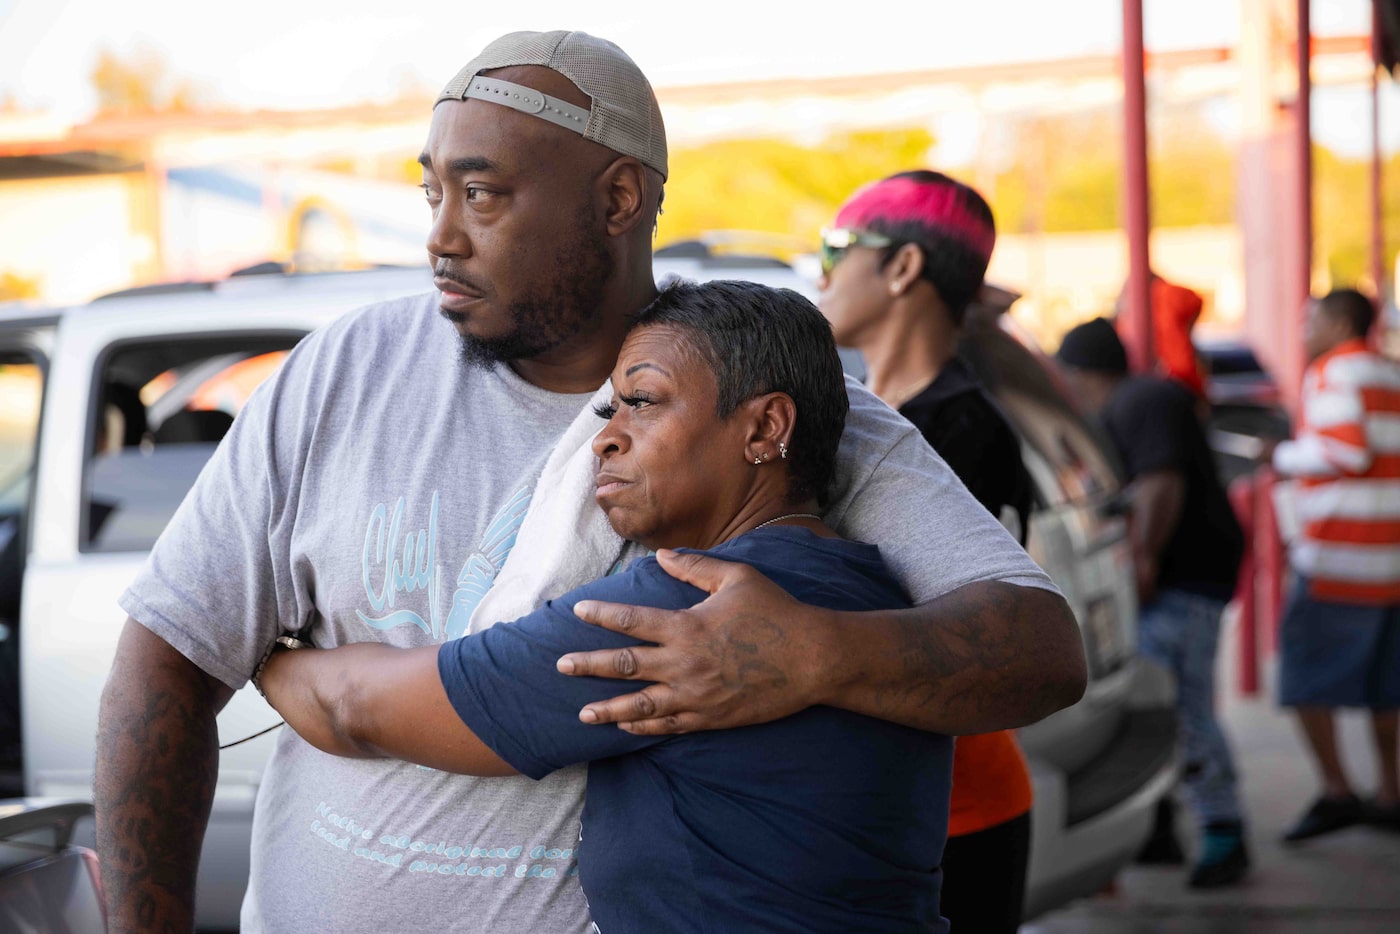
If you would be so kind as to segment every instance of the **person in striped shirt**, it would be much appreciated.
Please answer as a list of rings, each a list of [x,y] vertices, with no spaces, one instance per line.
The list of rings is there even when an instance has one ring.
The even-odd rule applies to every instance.
[[[1400,706],[1400,364],[1370,350],[1365,340],[1376,315],[1370,299],[1353,289],[1336,290],[1311,305],[1303,339],[1311,362],[1304,376],[1300,418],[1296,437],[1275,447],[1272,461],[1278,473],[1297,478],[1300,530],[1289,551],[1296,580],[1281,626],[1279,682],[1280,704],[1295,709],[1306,744],[1323,780],[1321,794],[1284,835],[1285,842],[1298,842],[1365,821],[1400,831],[1400,785],[1397,781],[1397,710]],[[1334,732],[1334,710],[1345,706],[1370,710],[1379,770],[1374,798],[1364,803],[1355,793],[1340,758]]]

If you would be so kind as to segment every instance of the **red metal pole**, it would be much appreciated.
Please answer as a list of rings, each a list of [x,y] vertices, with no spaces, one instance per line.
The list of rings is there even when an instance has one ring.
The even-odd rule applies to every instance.
[[[1378,308],[1385,305],[1385,250],[1382,201],[1383,195],[1383,175],[1381,151],[1379,85],[1378,75],[1381,59],[1381,24],[1378,0],[1372,0],[1372,67],[1370,75],[1371,109],[1371,190],[1370,194],[1371,222],[1371,271]],[[1384,315],[1377,314],[1373,335],[1380,339]]]
[[[1260,653],[1271,656],[1277,649],[1279,624],[1285,595],[1284,591],[1287,574],[1287,556],[1282,543],[1275,507],[1275,487],[1278,479],[1271,467],[1266,465],[1258,469],[1255,474],[1254,533],[1254,566],[1258,581],[1256,616],[1259,622],[1257,635]]]
[[[1124,86],[1124,223],[1128,244],[1129,269],[1126,299],[1128,350],[1132,367],[1136,371],[1151,370],[1154,358],[1150,302],[1149,274],[1150,264],[1149,239],[1150,228],[1145,79],[1145,58],[1143,36],[1143,0],[1123,0],[1122,78]]]
[[[1229,485],[1228,496],[1244,534],[1245,547],[1237,577],[1236,591],[1234,597],[1238,612],[1238,642],[1237,669],[1238,691],[1243,696],[1257,696],[1259,689],[1259,662],[1257,580],[1254,542],[1256,522],[1255,518],[1256,478],[1250,474],[1238,478]]]
[[[1310,296],[1313,258],[1313,217],[1312,204],[1313,170],[1311,148],[1311,95],[1312,85],[1310,73],[1311,49],[1310,0],[1297,0],[1297,60],[1298,82],[1297,113],[1297,155],[1298,159],[1300,264],[1299,273],[1299,307],[1292,309],[1293,314],[1300,316],[1306,314],[1306,299]],[[1301,356],[1304,352],[1301,343],[1296,352]]]

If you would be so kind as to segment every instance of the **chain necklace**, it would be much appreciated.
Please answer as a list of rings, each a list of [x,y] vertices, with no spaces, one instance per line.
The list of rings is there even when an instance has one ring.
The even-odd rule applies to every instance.
[[[794,518],[810,518],[820,521],[822,517],[820,515],[808,513],[795,513],[793,514],[787,514],[772,518],[754,527],[751,531],[759,529],[782,520]]]

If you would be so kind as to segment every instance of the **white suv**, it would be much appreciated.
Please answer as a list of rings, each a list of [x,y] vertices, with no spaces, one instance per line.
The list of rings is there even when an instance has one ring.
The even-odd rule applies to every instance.
[[[63,310],[0,309],[0,767],[10,793],[91,800],[98,702],[125,616],[116,601],[251,390],[304,334],[363,304],[432,288],[427,270],[393,268],[350,273],[245,276],[218,283],[139,289]],[[1119,485],[1109,461],[1054,384],[1051,372],[993,316],[969,330],[969,356],[1021,430],[1040,500],[1030,525],[1030,550],[1062,588],[1082,623],[1092,680],[1083,701],[1020,734],[1032,765],[1036,796],[1028,912],[1032,915],[1103,887],[1147,834],[1154,805],[1172,780],[1174,735],[1169,705],[1133,652],[1135,616],[1123,523],[1115,508]],[[198,880],[199,927],[235,929],[248,870],[251,815],[261,771],[274,743],[271,734],[224,751]],[[812,293],[811,284],[782,263],[659,256],[657,277],[744,278]],[[224,744],[275,724],[279,718],[250,687],[239,692],[218,718]],[[75,843],[91,845],[91,827],[80,828]]]

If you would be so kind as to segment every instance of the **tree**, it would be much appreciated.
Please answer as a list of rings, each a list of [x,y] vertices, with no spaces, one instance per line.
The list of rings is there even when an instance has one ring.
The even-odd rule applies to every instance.
[[[821,227],[830,222],[840,204],[860,186],[898,171],[925,166],[933,138],[924,128],[848,132],[811,147],[779,139],[726,140],[671,152],[670,179],[657,239],[659,245],[690,239],[709,231],[739,229],[787,236],[808,249],[814,248]]]
[[[39,279],[27,278],[8,271],[0,272],[0,302],[30,299],[34,299],[40,296]]]
[[[98,113],[105,115],[126,116],[159,113],[196,111],[205,104],[203,95],[191,81],[173,76],[165,59],[153,49],[142,47],[124,56],[105,48],[99,52],[90,77],[98,98]]]

